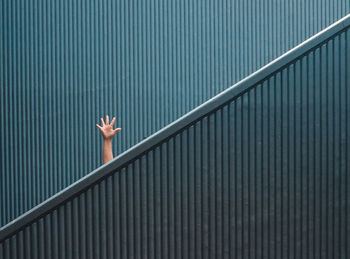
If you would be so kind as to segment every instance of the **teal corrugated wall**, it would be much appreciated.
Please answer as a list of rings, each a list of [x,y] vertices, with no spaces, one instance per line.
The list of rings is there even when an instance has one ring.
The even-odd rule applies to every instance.
[[[285,258],[318,259],[350,259],[350,175],[350,84],[350,15],[346,22],[311,46],[296,52],[284,61],[237,85],[207,104],[199,115],[190,114],[168,128],[167,132],[140,145],[147,147],[123,160],[123,156],[93,173],[83,185],[68,189],[62,193],[53,205],[45,204],[30,214],[37,214],[30,219],[20,218],[24,222],[11,229],[12,224],[0,232],[0,259],[92,258],[96,259],[123,258],[158,258],[279,259]]]
[[[114,154],[120,153],[167,124],[327,26],[350,12],[350,2],[345,0],[281,1],[266,0],[262,1],[211,1],[119,0],[87,1],[1,0],[0,5],[0,33],[1,133],[0,177],[1,189],[0,224],[3,225],[93,170],[101,164],[101,137],[95,125],[99,117],[108,114],[117,116],[117,124],[124,129],[114,141]]]

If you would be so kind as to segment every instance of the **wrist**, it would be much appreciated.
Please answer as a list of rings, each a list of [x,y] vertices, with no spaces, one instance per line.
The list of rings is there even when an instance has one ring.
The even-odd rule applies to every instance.
[[[104,144],[110,146],[112,145],[112,139],[104,139]]]

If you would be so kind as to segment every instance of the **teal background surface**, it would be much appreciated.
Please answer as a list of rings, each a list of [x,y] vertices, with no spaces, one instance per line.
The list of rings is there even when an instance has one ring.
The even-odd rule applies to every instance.
[[[334,1],[322,0],[304,1],[296,0],[290,1],[254,0],[221,1],[119,0],[87,1],[1,0],[0,5],[0,131],[1,150],[0,161],[0,226],[5,224],[87,174],[102,164],[102,139],[95,125],[101,116],[108,114],[117,116],[117,126],[124,128],[114,141],[114,154],[119,154],[267,63],[350,12],[350,2],[343,0]]]
[[[350,76],[350,14],[343,20],[259,71],[245,80],[238,83],[126,152],[110,163],[97,169],[80,181],[75,183],[0,230],[0,259],[100,258],[221,258],[225,259],[256,258],[278,259],[293,258],[347,259],[350,255],[350,197],[349,193],[350,183],[349,170],[350,162]]]

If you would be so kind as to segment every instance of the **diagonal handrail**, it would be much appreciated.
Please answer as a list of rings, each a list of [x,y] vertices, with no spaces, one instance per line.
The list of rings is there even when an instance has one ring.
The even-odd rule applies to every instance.
[[[104,177],[121,168],[148,150],[164,141],[184,128],[192,124],[204,116],[245,92],[256,84],[287,65],[294,60],[305,54],[321,44],[328,39],[339,33],[350,26],[350,13],[344,17],[328,27],[297,46],[250,75],[199,106],[165,127],[121,154],[108,163],[96,169],[87,175],[61,191],[4,226],[0,230],[0,242],[21,229],[36,219],[48,213],[69,199],[77,195],[84,190]]]

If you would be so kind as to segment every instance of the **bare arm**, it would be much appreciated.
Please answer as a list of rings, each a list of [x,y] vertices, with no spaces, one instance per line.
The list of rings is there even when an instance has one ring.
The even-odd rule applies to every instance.
[[[116,133],[122,129],[120,128],[113,129],[113,126],[115,122],[115,118],[114,116],[110,124],[109,123],[109,117],[107,114],[106,119],[106,124],[103,119],[102,117],[101,120],[102,126],[101,126],[97,124],[96,125],[100,130],[104,139],[103,150],[103,162],[104,164],[108,162],[113,159],[112,146],[112,140]]]

